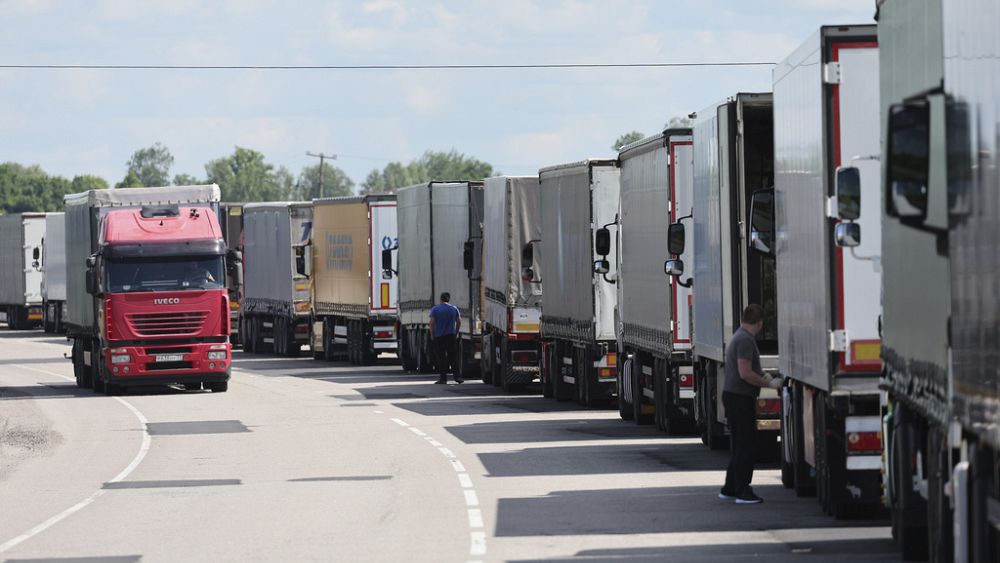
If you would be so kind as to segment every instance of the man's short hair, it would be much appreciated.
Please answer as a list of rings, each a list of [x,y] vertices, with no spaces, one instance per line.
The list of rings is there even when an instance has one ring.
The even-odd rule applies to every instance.
[[[440,294],[440,300],[443,302],[449,302],[450,300],[450,293],[448,292],[444,292]]]
[[[764,310],[759,304],[750,304],[742,311],[741,322],[752,325],[762,321],[764,317]]]

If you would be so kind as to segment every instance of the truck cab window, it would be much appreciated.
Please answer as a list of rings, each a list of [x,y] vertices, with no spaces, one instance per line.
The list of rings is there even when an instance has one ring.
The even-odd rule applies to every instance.
[[[219,289],[224,288],[224,262],[221,256],[126,259],[110,260],[106,262],[107,286],[112,293],[127,292],[165,291]]]

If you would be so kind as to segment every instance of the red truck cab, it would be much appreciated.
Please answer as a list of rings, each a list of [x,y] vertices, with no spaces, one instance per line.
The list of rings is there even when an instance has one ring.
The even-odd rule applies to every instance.
[[[231,370],[229,297],[226,284],[226,245],[216,214],[210,207],[164,205],[110,210],[101,220],[98,250],[88,261],[87,290],[97,297],[97,319],[101,344],[94,380],[95,390],[110,392],[124,385],[181,384],[190,390],[204,387],[215,392],[227,391]]]

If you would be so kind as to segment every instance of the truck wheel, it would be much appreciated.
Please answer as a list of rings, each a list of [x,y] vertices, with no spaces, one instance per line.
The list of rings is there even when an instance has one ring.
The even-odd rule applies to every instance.
[[[84,364],[81,340],[74,339],[71,355],[76,383],[78,387],[87,389],[91,388],[93,384],[90,372]]]
[[[430,343],[425,335],[417,335],[416,341],[418,372],[424,374],[430,373],[433,371],[434,365],[430,355]]]
[[[93,389],[95,393],[104,393],[105,385],[102,363],[100,359],[100,353],[99,349],[92,352],[91,356],[92,360],[91,370],[92,374]]]
[[[927,508],[928,518],[927,524],[930,561],[950,561],[949,549],[953,544],[953,533],[952,512],[946,491],[946,487],[951,471],[948,455],[947,437],[945,433],[935,428],[929,430],[927,438],[928,494]],[[976,495],[976,498],[987,498],[988,495]],[[976,530],[976,524],[971,524],[971,530]],[[978,559],[973,555],[972,560]]]
[[[620,418],[630,422],[633,418],[633,412],[631,404],[631,397],[628,389],[631,377],[631,372],[633,364],[633,358],[629,357],[624,353],[620,353],[619,356],[617,375],[617,398]]]
[[[492,384],[493,378],[493,365],[492,342],[491,333],[485,332],[482,337],[481,342],[480,367],[480,373],[482,382],[488,384]]]
[[[669,383],[656,368],[658,367],[658,362],[654,357],[653,384],[653,391],[654,397],[653,401],[655,426],[662,432],[667,432],[669,424],[667,418],[667,400],[665,397]]]
[[[515,391],[519,386],[512,381],[513,377],[513,369],[509,341],[504,337],[500,342],[500,361],[498,370],[501,375],[501,384],[502,390],[506,393]]]
[[[491,348],[493,372],[492,381],[493,386],[497,388],[501,388],[503,383],[505,374],[504,370],[506,365],[503,360],[502,351],[502,344],[505,338],[500,332],[494,332],[493,343]]]
[[[296,339],[296,333],[297,323],[293,321],[286,319],[284,323],[285,330],[283,339],[285,351],[284,356],[292,358],[296,358],[300,356],[301,352],[301,346]]]
[[[209,390],[214,393],[222,393],[227,392],[228,388],[228,381],[223,381],[221,382],[209,382],[207,385]]]
[[[893,415],[893,434],[890,444],[890,456],[892,473],[892,494],[891,505],[893,513],[893,521],[894,535],[899,546],[904,560],[922,560],[928,558],[928,547],[926,523],[927,519],[925,502],[912,488],[913,478],[915,472],[912,463],[915,458],[917,428],[916,421],[909,420],[917,416],[909,414],[908,409],[900,404],[896,404]]]

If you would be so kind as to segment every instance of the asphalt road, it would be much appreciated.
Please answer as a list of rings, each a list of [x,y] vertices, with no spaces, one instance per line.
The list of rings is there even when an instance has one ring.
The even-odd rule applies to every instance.
[[[814,498],[799,498],[781,487],[777,467],[764,467],[755,473],[755,490],[767,500],[761,505],[739,506],[716,499],[728,454],[706,450],[695,438],[668,438],[654,429],[620,421],[613,410],[588,410],[527,394],[510,396],[480,382],[433,386],[434,377],[402,373],[389,358],[370,368],[238,354],[229,393],[189,392],[167,387],[135,389],[120,397],[105,397],[74,387],[66,340],[37,332],[15,333],[0,329],[0,560],[82,562],[279,560],[402,561],[516,561],[581,559],[595,561],[899,561],[887,527],[881,521],[836,521],[822,514]]]

